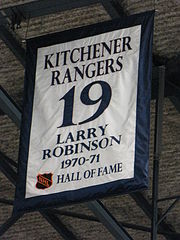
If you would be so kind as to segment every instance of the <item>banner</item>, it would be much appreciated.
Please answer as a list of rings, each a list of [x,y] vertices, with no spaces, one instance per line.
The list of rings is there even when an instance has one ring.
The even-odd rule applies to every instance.
[[[94,199],[117,193],[122,194],[141,189],[147,188],[148,182],[148,172],[150,104],[151,68],[153,17],[153,12],[146,13],[122,18],[89,26],[27,40],[27,56],[26,67],[24,105],[21,130],[18,177],[14,207],[14,211],[27,211]]]

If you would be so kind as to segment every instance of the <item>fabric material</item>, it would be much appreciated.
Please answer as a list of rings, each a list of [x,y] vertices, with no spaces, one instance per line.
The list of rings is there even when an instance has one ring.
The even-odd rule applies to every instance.
[[[122,194],[147,188],[148,182],[149,134],[150,110],[151,63],[152,49],[153,19],[154,15],[153,11],[102,23],[28,40],[27,47],[24,104],[21,131],[18,176],[14,209],[14,213],[18,211],[27,211],[95,199],[113,194]]]

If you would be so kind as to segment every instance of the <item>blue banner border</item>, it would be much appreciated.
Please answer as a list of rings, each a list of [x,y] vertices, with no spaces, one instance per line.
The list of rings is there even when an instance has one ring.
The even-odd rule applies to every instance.
[[[26,68],[24,86],[24,101],[21,128],[19,152],[18,173],[18,178],[16,188],[14,207],[13,213],[28,211],[39,210],[45,208],[59,206],[91,200],[117,194],[124,194],[148,188],[148,170],[149,148],[150,122],[150,110],[151,88],[152,50],[153,31],[154,11],[144,13],[138,14],[127,17],[121,17],[118,19],[69,30],[62,32],[56,33],[27,40],[26,63]],[[36,197],[25,199],[25,192],[27,165],[29,146],[29,141],[31,125],[35,78],[37,51],[38,48],[92,36],[111,31],[131,27],[137,25],[141,25],[141,39],[139,65],[138,90],[137,104],[136,127],[135,165],[134,174],[134,178],[125,180],[120,180],[113,182],[76,190]]]

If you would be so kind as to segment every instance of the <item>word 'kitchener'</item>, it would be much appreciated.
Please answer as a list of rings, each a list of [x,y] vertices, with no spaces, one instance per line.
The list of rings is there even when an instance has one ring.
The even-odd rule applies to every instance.
[[[122,70],[123,66],[123,57],[121,53],[132,50],[131,43],[131,36],[124,36],[126,37],[118,38],[105,42],[104,41],[90,45],[79,47],[74,47],[76,48],[60,51],[54,53],[48,54],[44,56],[44,71],[51,70],[51,81],[50,85],[52,86],[76,81],[80,79],[90,79],[94,77],[100,76],[116,72]]]

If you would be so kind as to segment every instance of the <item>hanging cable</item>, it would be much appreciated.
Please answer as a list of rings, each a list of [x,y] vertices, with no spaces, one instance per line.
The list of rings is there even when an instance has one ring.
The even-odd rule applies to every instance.
[[[30,14],[27,19],[27,23],[26,28],[24,39],[22,39],[22,43],[25,43],[27,38],[29,28],[30,18]]]

